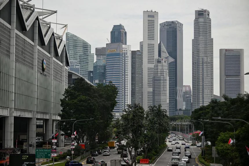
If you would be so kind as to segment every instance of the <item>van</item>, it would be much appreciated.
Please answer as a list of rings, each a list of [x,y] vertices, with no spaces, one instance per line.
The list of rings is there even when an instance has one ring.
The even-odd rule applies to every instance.
[[[178,166],[178,165],[180,161],[180,157],[178,156],[172,156],[171,161],[171,166],[175,166],[173,165],[177,166]]]

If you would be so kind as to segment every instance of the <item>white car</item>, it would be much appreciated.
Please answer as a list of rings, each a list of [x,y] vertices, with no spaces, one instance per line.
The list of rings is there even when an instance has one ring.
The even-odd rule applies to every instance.
[[[103,156],[110,156],[110,152],[106,150],[104,151],[103,152]]]
[[[183,156],[181,161],[188,163],[190,162],[189,158],[187,156]]]
[[[175,142],[173,141],[172,140],[171,145],[175,145]]]
[[[198,144],[195,146],[200,147],[202,146],[202,143],[196,143]]]

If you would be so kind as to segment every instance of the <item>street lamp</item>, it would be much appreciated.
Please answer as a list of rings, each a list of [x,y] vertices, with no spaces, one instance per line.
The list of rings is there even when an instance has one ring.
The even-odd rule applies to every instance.
[[[247,123],[249,126],[249,122],[246,121],[242,119],[238,119],[226,118],[216,117],[212,117],[212,119],[224,120],[237,121],[241,121]]]
[[[82,119],[74,121],[73,125],[72,126],[72,135],[74,135],[74,125],[76,122],[85,121],[89,121],[94,119],[95,118],[91,118],[89,119]],[[73,148],[71,148],[72,158],[73,161]],[[73,138],[71,135],[72,139],[72,143],[73,142]]]
[[[231,124],[233,123],[221,121],[214,121],[206,120],[202,120],[205,122],[209,122],[213,123],[211,122],[218,123],[223,123],[230,124],[234,129],[234,144],[235,142],[235,129],[233,125]]]

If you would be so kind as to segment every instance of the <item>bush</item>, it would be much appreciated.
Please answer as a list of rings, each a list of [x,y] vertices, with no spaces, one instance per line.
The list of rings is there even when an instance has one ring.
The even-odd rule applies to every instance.
[[[201,153],[198,157],[198,160],[203,164],[206,166],[210,166],[210,164],[205,161],[202,157],[202,155]]]
[[[143,156],[138,156],[136,157],[137,163],[140,163],[140,159],[143,159]]]

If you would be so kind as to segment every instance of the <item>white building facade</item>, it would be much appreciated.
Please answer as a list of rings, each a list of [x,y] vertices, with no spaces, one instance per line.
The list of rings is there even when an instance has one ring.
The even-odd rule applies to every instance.
[[[193,101],[193,110],[200,107],[201,106],[209,104],[212,98],[213,92],[213,39],[211,36],[211,23],[210,14],[208,10],[203,9],[201,10],[196,10],[195,12],[194,29],[194,38],[192,41],[192,79]]]
[[[155,61],[158,57],[158,12],[154,11],[144,11],[143,14],[143,42],[141,43],[143,48],[142,55],[143,53],[143,107],[146,111],[150,105],[153,105],[153,78]]]
[[[220,96],[222,97],[224,94],[232,98],[236,98],[238,94],[244,94],[244,50],[242,49],[220,49]]]

